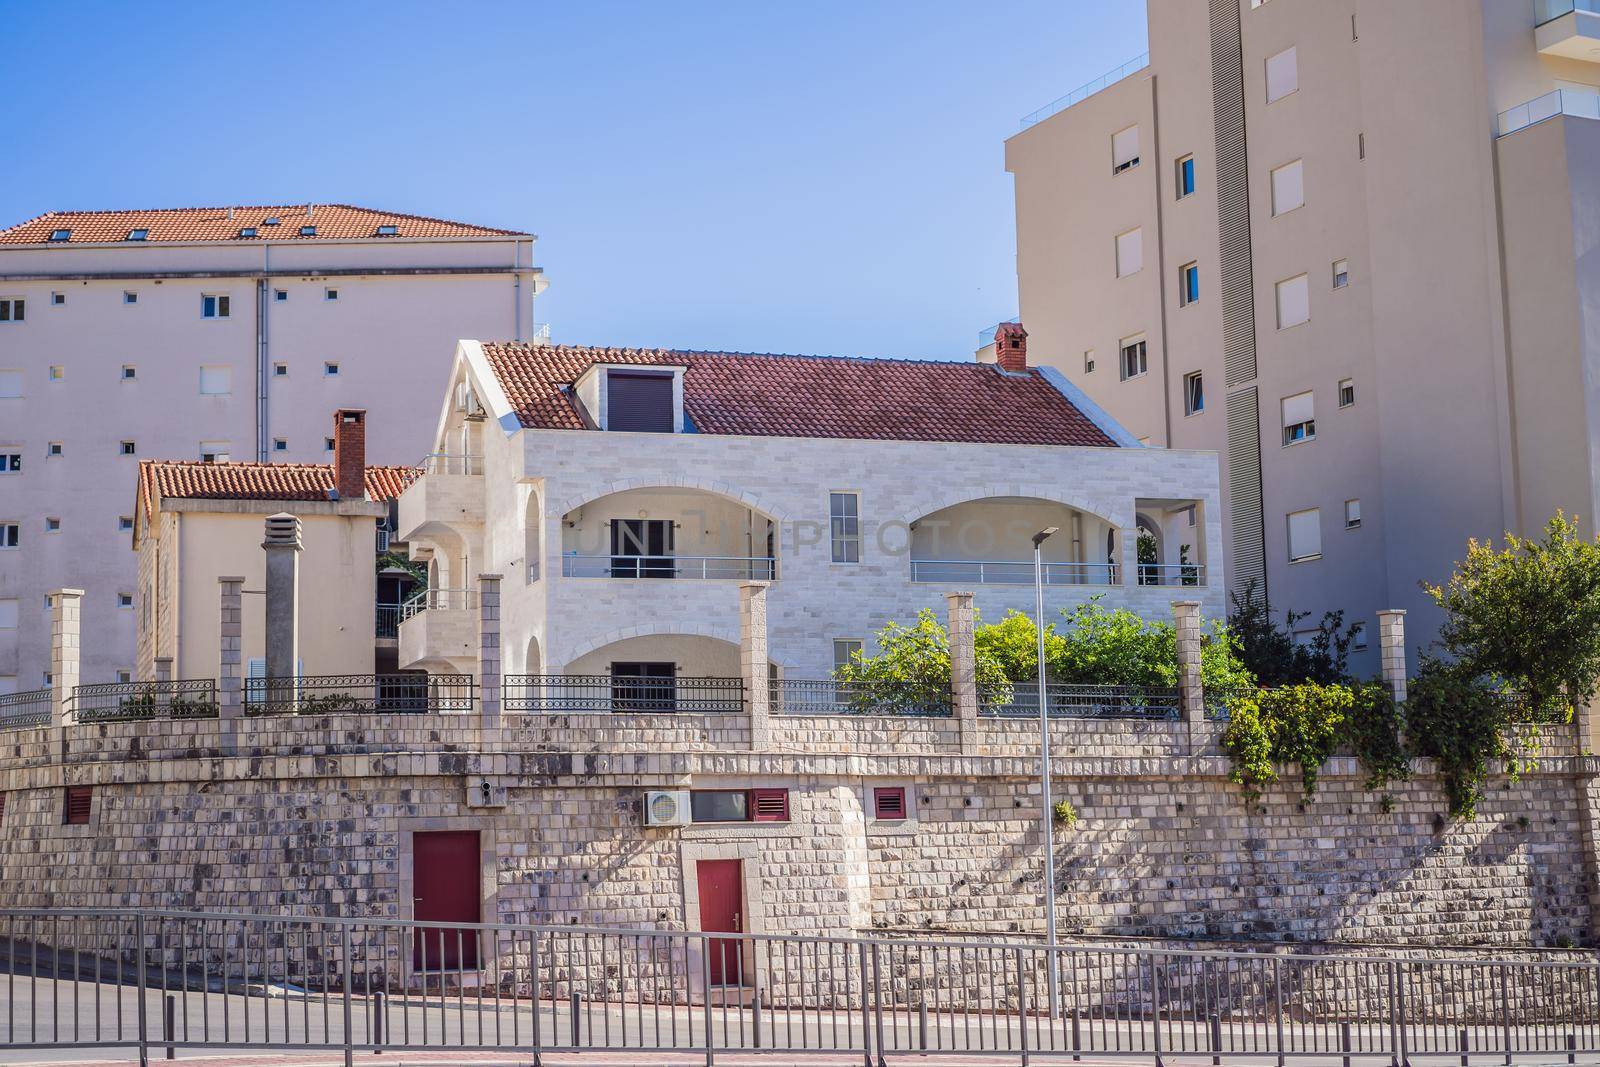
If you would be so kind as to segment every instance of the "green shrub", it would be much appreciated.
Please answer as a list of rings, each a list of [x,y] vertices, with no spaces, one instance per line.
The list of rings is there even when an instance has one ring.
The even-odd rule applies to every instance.
[[[875,637],[880,652],[869,657],[858,649],[849,662],[834,670],[834,679],[855,686],[846,697],[850,710],[865,714],[889,710],[916,711],[950,706],[951,670],[948,633],[931,609],[921,610],[914,625],[907,627],[891,621]],[[1009,702],[1013,691],[998,658],[987,650],[975,657],[978,688],[999,703]]]
[[[1385,687],[1375,682],[1353,686],[1306,684],[1243,693],[1232,705],[1229,722],[1221,741],[1232,763],[1231,779],[1242,786],[1247,802],[1254,803],[1278,776],[1278,765],[1298,765],[1304,796],[1313,796],[1322,764],[1341,747],[1350,747],[1366,772],[1366,789],[1379,789],[1408,774],[1409,762],[1404,748],[1400,712]]]

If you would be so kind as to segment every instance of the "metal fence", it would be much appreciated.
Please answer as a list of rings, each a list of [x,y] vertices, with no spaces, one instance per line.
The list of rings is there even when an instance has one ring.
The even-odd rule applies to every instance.
[[[506,675],[503,683],[502,706],[506,712],[546,713],[741,713],[744,709],[744,687],[740,677],[648,677],[605,675]]]
[[[0,729],[9,729],[52,725],[52,689],[46,688],[38,690],[0,694]]]
[[[1113,562],[1057,562],[1040,564],[1037,573],[1033,561],[995,561],[919,560],[910,561],[912,582],[948,584],[968,582],[982,584],[1033,585],[1038,578],[1045,586],[1118,585],[1118,566]]]
[[[1046,683],[1046,696],[1049,718],[1069,718],[1176,720],[1181,716],[1181,692],[1175,687],[1150,687]],[[980,715],[996,717],[1039,717],[1039,695],[1037,682],[1020,682],[1013,685],[1009,694],[1002,691],[980,691]]]
[[[473,711],[475,684],[471,675],[417,673],[370,675],[303,676],[294,678],[251,677],[244,680],[243,697],[245,715],[348,713],[465,713]]]
[[[179,680],[105,683],[75,686],[71,699],[71,713],[74,721],[80,724],[161,719],[185,719],[216,718],[219,712],[216,695],[216,682],[212,679],[185,679]]]
[[[563,576],[581,578],[650,578],[692,580],[730,579],[770,581],[776,579],[776,559],[769,557],[713,557],[670,555],[582,555],[571,553],[562,556]]]
[[[860,715],[942,717],[952,715],[952,695],[948,688],[902,683],[784,678],[772,681],[770,689],[770,712],[775,714],[820,715]]]
[[[400,622],[406,621],[425,610],[475,610],[479,607],[478,592],[472,589],[427,588],[419,591],[400,605]]]
[[[0,910],[0,945],[8,957],[0,1029],[10,1050],[137,1047],[141,1063],[167,1049],[343,1050],[348,1064],[357,1052],[465,1050],[540,1053],[583,1050],[704,1055],[755,1050],[798,1057],[844,1052],[870,1064],[929,1055],[998,1055],[1025,1063],[1107,1058],[1136,1063],[1410,1063],[1448,1056],[1449,1062],[1594,1061],[1600,1054],[1600,966],[1590,957],[1540,961],[1364,955],[1324,955],[1042,945],[1015,941],[813,938],[727,933],[168,912]]]

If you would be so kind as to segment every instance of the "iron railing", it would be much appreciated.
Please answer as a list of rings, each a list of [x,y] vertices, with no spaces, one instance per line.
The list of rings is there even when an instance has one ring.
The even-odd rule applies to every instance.
[[[562,556],[563,577],[592,578],[629,578],[774,580],[777,561],[769,557],[706,557],[673,555],[655,556],[633,555],[589,555],[567,554]]]
[[[479,455],[450,453],[431,453],[424,457],[421,466],[426,474],[445,475],[478,476],[483,474],[483,457]]]
[[[219,712],[215,679],[186,679],[178,680],[105,683],[82,685],[74,687],[70,703],[73,720],[79,724],[160,719],[183,719],[216,718]]]
[[[160,911],[0,910],[0,943],[9,955],[0,1033],[12,1050],[119,1048],[136,1049],[139,1060],[195,1049],[341,1051],[348,1066],[357,1053],[501,1051],[536,1061],[546,1052],[609,1052],[634,1057],[763,1052],[801,1060],[839,1053],[865,1064],[986,1054],[1018,1062],[1243,1063],[1593,1062],[1600,1053],[1600,969],[1588,956],[1521,960],[1415,954],[1240,952],[1079,945],[1055,947],[1007,939],[889,939]]]
[[[375,608],[375,637],[381,639],[392,639],[398,637],[398,628],[404,604],[399,603],[376,603]]]
[[[303,676],[295,678],[250,677],[243,681],[243,711],[247,715],[349,713],[465,713],[473,711],[475,682],[471,675],[445,674],[424,674],[419,672],[369,675]]]
[[[1020,121],[1021,129],[1025,130],[1103,89],[1149,66],[1149,53],[1146,52],[1093,79],[1042,107],[1022,117]]]
[[[957,583],[1034,585],[1035,581],[1035,564],[1031,561],[915,560],[911,560],[911,581],[944,584]],[[1045,586],[1114,585],[1118,583],[1118,566],[1112,562],[1057,562],[1041,564],[1042,579]]]
[[[1122,719],[1175,720],[1181,717],[1181,696],[1179,688],[1170,687],[1060,684],[1046,682],[1046,697],[1049,717],[1053,719]],[[1039,695],[1037,681],[1013,683],[1010,691],[979,689],[980,715],[1002,718],[1037,718],[1039,714]]]
[[[1166,564],[1151,564],[1141,563],[1136,566],[1138,584],[1142,586],[1198,586],[1204,584],[1206,571],[1204,564],[1192,563]]]
[[[501,703],[506,712],[547,713],[739,713],[744,710],[744,687],[740,677],[645,677],[606,675],[523,675],[505,675]]]
[[[46,688],[38,690],[0,694],[0,729],[16,729],[52,725],[52,689]]]
[[[902,683],[784,678],[771,681],[770,712],[775,714],[818,715],[864,715],[942,717],[952,715],[952,696],[948,688]]]
[[[405,621],[426,610],[475,610],[479,607],[478,592],[472,589],[429,588],[419,591],[400,605],[400,622]]]

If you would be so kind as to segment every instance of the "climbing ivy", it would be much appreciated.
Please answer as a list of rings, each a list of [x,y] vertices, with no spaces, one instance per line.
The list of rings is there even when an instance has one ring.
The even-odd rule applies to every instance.
[[[1404,746],[1401,715],[1388,691],[1381,684],[1329,685],[1308,683],[1246,693],[1234,699],[1222,743],[1232,763],[1231,779],[1242,786],[1247,802],[1256,803],[1266,787],[1278,779],[1278,766],[1297,765],[1306,797],[1315,793],[1321,766],[1342,747],[1351,750],[1366,772],[1365,788],[1377,789],[1407,775],[1410,763]]]

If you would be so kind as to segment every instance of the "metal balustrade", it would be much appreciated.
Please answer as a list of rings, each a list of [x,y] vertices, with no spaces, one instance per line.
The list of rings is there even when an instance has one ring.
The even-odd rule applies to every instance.
[[[772,681],[770,689],[770,711],[774,714],[817,715],[866,715],[939,717],[952,715],[952,695],[948,688],[899,683],[784,678]]]
[[[479,476],[483,474],[483,459],[482,455],[447,453],[431,453],[424,457],[420,465],[426,474],[465,476]]]
[[[733,579],[770,581],[776,578],[776,561],[769,557],[710,557],[673,555],[655,556],[631,555],[583,555],[574,553],[561,556],[563,577],[582,578],[641,578],[715,580]]]
[[[399,624],[404,605],[400,603],[376,603],[375,608],[375,637],[381,639],[392,639],[397,637]]]
[[[1046,683],[1046,697],[1049,719],[1123,719],[1176,720],[1181,717],[1181,693],[1176,687],[1155,687]],[[1039,695],[1037,682],[1014,683],[1010,692],[980,689],[980,715],[1001,718],[1037,718],[1039,714]]]
[[[293,678],[247,677],[243,683],[243,711],[247,715],[350,713],[393,713],[397,714],[466,713],[474,710],[475,681],[471,675],[453,674],[396,673],[369,675],[304,676]]]
[[[1035,581],[1035,564],[1031,561],[913,560],[911,564],[911,581],[941,584],[956,583],[1034,585]],[[1047,586],[1118,585],[1118,566],[1113,562],[1056,562],[1042,564],[1043,583]]]
[[[1025,130],[1115,83],[1149,66],[1149,53],[1146,52],[1091,80],[1044,106],[1022,117],[1020,121],[1021,129]]]
[[[47,688],[38,690],[0,694],[0,729],[13,729],[52,725],[52,689]]]
[[[180,680],[105,683],[81,685],[74,688],[70,700],[70,713],[74,722],[79,724],[160,719],[185,719],[216,718],[219,712],[216,694],[216,682],[212,679],[186,679]]]
[[[741,679],[730,677],[645,677],[602,675],[522,675],[505,675],[502,693],[502,706],[506,712],[545,713],[687,713],[738,714],[744,710],[744,687]]]
[[[1205,583],[1206,570],[1204,564],[1192,563],[1166,564],[1155,564],[1139,563],[1136,568],[1139,586],[1199,586]]]
[[[475,610],[479,607],[478,590],[467,589],[429,588],[419,591],[400,605],[400,621],[403,622],[426,610]]]

